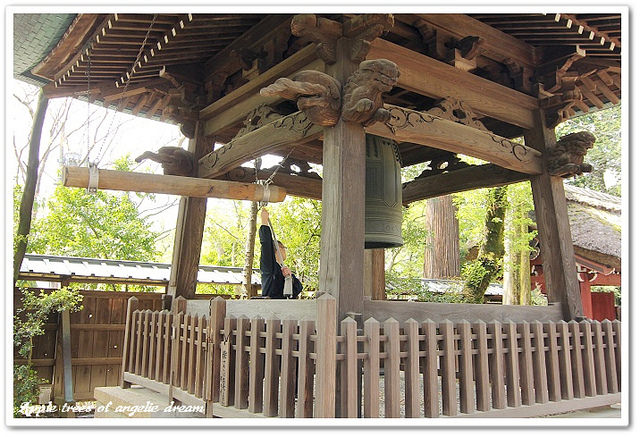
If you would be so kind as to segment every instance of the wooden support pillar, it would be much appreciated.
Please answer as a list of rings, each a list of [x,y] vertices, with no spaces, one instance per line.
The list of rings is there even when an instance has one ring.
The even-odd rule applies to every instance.
[[[591,296],[591,285],[586,278],[583,282],[579,282],[581,300],[583,309],[584,316],[588,318],[593,318],[593,308]]]
[[[543,267],[547,292],[548,302],[557,302],[561,304],[563,315],[568,320],[584,317],[576,271],[575,257],[568,216],[566,200],[562,178],[549,175],[545,164],[542,174],[532,177],[531,181],[540,245],[543,261]],[[525,143],[529,146],[544,152],[555,145],[556,139],[554,129],[548,129],[544,123],[544,114],[538,110],[535,119],[535,126],[525,134]]]
[[[320,293],[329,293],[337,299],[338,320],[342,320],[348,313],[362,313],[363,307],[364,216],[365,192],[365,133],[362,125],[340,119],[335,126],[324,128],[323,158],[322,225],[319,289]],[[328,73],[344,85],[347,79],[357,68],[358,64],[350,59],[352,41],[345,38],[339,38],[336,46],[337,60],[334,64],[327,67]]]
[[[386,300],[385,285],[384,249],[365,249],[364,264],[364,295],[372,300]]]
[[[206,212],[206,198],[181,197],[175,234],[171,270],[168,290],[168,294],[174,297],[182,296],[186,298],[193,297],[196,291],[197,277]],[[189,141],[189,149],[198,159],[208,153],[212,147],[204,133],[204,122],[197,122],[195,138]]]

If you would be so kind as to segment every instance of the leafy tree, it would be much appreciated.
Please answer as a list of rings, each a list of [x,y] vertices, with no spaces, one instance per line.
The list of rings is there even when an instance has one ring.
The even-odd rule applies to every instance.
[[[532,298],[529,266],[531,250],[530,243],[537,233],[536,231],[529,232],[529,228],[534,224],[530,214],[533,210],[531,186],[528,182],[509,185],[507,194],[508,206],[505,217],[505,246],[503,298],[503,303],[513,305],[532,305]]]
[[[504,255],[504,221],[507,204],[507,186],[489,189],[487,196],[487,205],[485,223],[486,234],[476,259],[464,267],[462,273],[465,283],[463,293],[468,303],[483,303],[485,292],[490,282],[497,277],[502,267],[502,259]]]
[[[585,130],[592,132],[597,138],[593,148],[586,153],[585,161],[593,165],[593,171],[571,179],[566,182],[576,186],[588,188],[617,196],[621,196],[621,180],[622,176],[621,153],[621,106],[617,105],[606,109],[582,115],[567,121],[557,127],[556,132],[558,137],[574,132]]]
[[[81,310],[83,297],[77,290],[70,287],[65,287],[59,290],[54,290],[47,293],[41,292],[37,295],[29,289],[21,289],[21,307],[15,310],[13,329],[15,347],[19,356],[27,360],[27,364],[14,365],[14,376],[13,380],[14,394],[14,416],[18,417],[21,405],[26,402],[31,403],[37,402],[39,384],[46,382],[38,376],[32,366],[33,338],[40,335],[44,334],[44,324],[52,314],[65,311],[74,312]]]
[[[86,189],[58,186],[47,204],[48,214],[35,223],[33,239],[30,248],[33,252],[46,254],[128,260],[153,261],[158,255],[155,245],[157,233],[150,230],[148,222],[140,217],[136,206],[126,194],[113,194],[100,190],[93,194],[87,193]]]

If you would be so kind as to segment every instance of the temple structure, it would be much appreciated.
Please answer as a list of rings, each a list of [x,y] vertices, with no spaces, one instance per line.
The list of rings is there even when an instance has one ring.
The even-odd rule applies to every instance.
[[[178,124],[190,141],[187,155],[163,162],[166,176],[127,175],[147,190],[182,194],[169,287],[173,300],[171,311],[139,311],[135,299],[129,302],[122,367],[122,388],[137,383],[184,404],[202,406],[206,416],[356,417],[527,416],[617,402],[621,398],[620,323],[585,320],[562,178],[591,170],[583,156],[596,139],[591,133],[579,132],[557,139],[553,128],[570,117],[619,103],[621,95],[621,13],[607,14],[273,14],[83,14],[55,17],[68,25],[20,74],[41,83],[48,98],[74,96],[121,111]],[[373,135],[392,141],[404,166],[430,161],[439,166],[402,187],[403,204],[454,192],[529,180],[532,186],[549,307],[523,307],[378,301],[381,262],[365,250],[365,202],[367,137]],[[272,183],[290,195],[323,200],[319,296],[313,300],[206,302],[193,300],[208,195],[259,200],[265,191],[241,164],[268,153],[287,156],[291,163],[276,174]],[[47,16],[16,15],[15,44],[29,42],[24,24]],[[108,183],[108,174],[99,169],[98,188],[117,188],[118,174]],[[487,161],[480,165],[463,165],[458,153]],[[322,165],[322,178],[309,170],[309,163]],[[87,169],[77,185],[93,178]],[[272,172],[262,169],[257,176],[265,180]]]

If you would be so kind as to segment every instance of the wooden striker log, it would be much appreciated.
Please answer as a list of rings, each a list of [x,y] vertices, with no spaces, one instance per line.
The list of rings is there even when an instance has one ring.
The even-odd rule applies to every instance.
[[[161,175],[100,169],[98,180],[98,189],[102,189],[180,195],[191,197],[210,197],[230,199],[259,201],[263,200],[264,186],[248,183],[166,175]],[[67,187],[87,187],[89,180],[89,169],[84,167],[65,167],[63,174],[63,185]],[[270,185],[269,202],[282,202],[286,196],[286,190],[280,187]]]

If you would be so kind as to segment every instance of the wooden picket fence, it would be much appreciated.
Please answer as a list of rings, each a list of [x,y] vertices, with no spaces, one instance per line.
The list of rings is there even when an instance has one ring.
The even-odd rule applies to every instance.
[[[134,297],[129,302],[126,331],[122,385],[140,384],[185,404],[202,407],[209,417],[476,417],[488,416],[521,417],[540,415],[619,402],[621,386],[620,325],[618,321],[546,322],[440,322],[407,320],[401,323],[391,318],[383,322],[369,318],[359,330],[355,320],[348,318],[337,325],[335,299],[326,295],[317,299],[317,319],[301,321],[227,316],[224,299],[211,300],[209,315],[186,314],[186,301],[177,298],[173,311],[137,311]]]

